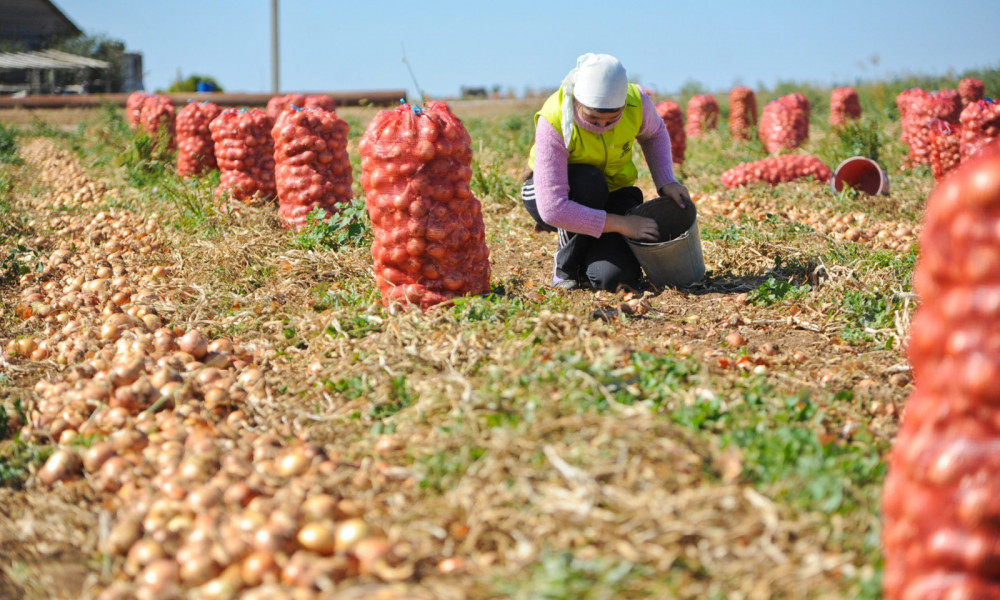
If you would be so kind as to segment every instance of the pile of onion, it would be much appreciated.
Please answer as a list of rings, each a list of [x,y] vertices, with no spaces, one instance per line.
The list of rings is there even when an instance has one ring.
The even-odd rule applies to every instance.
[[[245,203],[261,200],[273,199],[276,195],[274,164],[274,142],[270,133],[275,121],[261,109],[226,109],[210,123],[216,159],[221,173],[220,183],[216,191],[216,198],[225,205],[229,199]]]
[[[308,214],[318,207],[324,209],[329,216],[336,213],[342,205],[351,201],[353,177],[347,148],[348,124],[334,113],[318,108],[301,109],[291,108],[282,113],[271,132],[275,147],[275,178],[279,204],[278,213],[283,225],[299,230],[306,225]]]
[[[963,108],[980,100],[984,99],[985,89],[983,81],[977,78],[963,78],[959,83],[958,88],[958,92],[960,96]]]
[[[362,161],[361,183],[366,195],[366,205],[373,225],[374,239],[371,249],[376,280],[384,304],[411,303],[426,308],[460,295],[481,294],[489,291],[490,265],[481,205],[470,189],[472,153],[469,132],[444,102],[429,102],[424,110],[405,104],[391,111],[381,111],[372,119],[359,144]]]
[[[808,138],[809,133],[810,103],[801,93],[796,92],[778,98],[765,105],[761,115],[759,135],[767,151],[772,154],[778,154],[785,150],[793,150],[801,146]]]
[[[962,160],[968,159],[1000,137],[1000,103],[990,99],[983,99],[970,104],[963,109],[960,116],[961,130],[960,154]]]
[[[671,153],[673,163],[680,165],[684,163],[686,151],[686,136],[684,118],[679,104],[670,100],[666,100],[656,104],[656,111],[663,121],[667,129],[671,144]]]
[[[780,155],[738,165],[724,172],[721,176],[721,182],[728,188],[760,182],[774,185],[809,177],[814,177],[817,181],[824,183],[828,182],[832,176],[830,168],[817,157],[810,155]]]
[[[929,161],[934,179],[939,180],[958,167],[961,161],[960,148],[962,129],[940,119],[936,119],[929,124]]]
[[[686,134],[689,138],[696,139],[717,128],[719,111],[719,106],[715,97],[710,94],[697,94],[690,99],[687,106]]]
[[[931,93],[915,88],[901,93],[897,98],[897,105],[900,110],[903,141],[909,146],[908,165],[929,164],[930,151],[931,122],[942,121],[954,126],[958,126],[961,109],[961,100],[956,90],[941,90]]]
[[[215,156],[214,143],[211,136],[210,124],[212,120],[220,114],[221,110],[217,105],[209,102],[189,102],[176,116],[176,130],[178,151],[177,166],[177,174],[183,177],[202,174],[217,168],[217,162]]]
[[[168,149],[176,148],[175,127],[176,110],[170,97],[160,94],[154,94],[145,96],[141,105],[139,119],[139,125],[147,134],[165,142]]]
[[[734,86],[730,92],[730,111],[729,118],[730,134],[734,139],[745,140],[750,139],[752,129],[757,126],[758,119],[756,98],[752,89],[745,86]]]
[[[125,112],[126,120],[132,130],[137,129],[141,121],[141,113],[142,105],[146,98],[149,94],[144,91],[138,90],[129,94],[126,100],[126,108]]]
[[[829,121],[832,126],[841,126],[845,124],[850,120],[860,119],[862,112],[859,97],[857,91],[852,87],[838,87],[831,92]]]
[[[889,458],[889,469],[883,489],[884,596],[889,600],[920,598],[1000,598],[1000,453],[1000,386],[997,340],[1000,336],[1000,251],[996,233],[1000,228],[1000,143],[995,142],[936,185],[928,199],[913,286],[922,301],[913,319],[907,353],[913,368],[914,388]]]

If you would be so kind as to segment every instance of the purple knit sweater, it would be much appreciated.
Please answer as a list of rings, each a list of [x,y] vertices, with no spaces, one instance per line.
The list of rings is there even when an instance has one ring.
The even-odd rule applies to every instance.
[[[535,135],[534,188],[538,211],[544,221],[558,228],[599,238],[603,231],[607,213],[603,210],[588,208],[569,199],[568,173],[567,169],[569,154],[561,133],[545,119],[538,119]],[[673,169],[669,134],[651,99],[642,92],[643,121],[636,138],[642,149],[656,189],[660,189],[663,185],[676,181]],[[617,123],[602,128],[591,125],[580,118],[578,114],[574,116],[576,126],[598,134],[604,133],[614,128]]]

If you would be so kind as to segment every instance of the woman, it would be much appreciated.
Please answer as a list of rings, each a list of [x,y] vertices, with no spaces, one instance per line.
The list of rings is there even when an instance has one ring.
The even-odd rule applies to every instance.
[[[687,189],[676,181],[673,171],[669,134],[652,101],[637,85],[628,83],[625,69],[614,56],[588,53],[578,57],[577,65],[565,78],[559,90],[552,94],[535,116],[535,141],[528,158],[531,171],[522,188],[522,201],[541,229],[559,231],[553,285],[567,290],[585,286],[614,291],[621,287],[636,288],[642,271],[625,238],[651,242],[658,241],[658,226],[653,219],[625,213],[643,202],[642,191],[634,185],[639,174],[633,160],[634,142],[640,144],[659,196],[672,198],[680,207],[691,201]]]

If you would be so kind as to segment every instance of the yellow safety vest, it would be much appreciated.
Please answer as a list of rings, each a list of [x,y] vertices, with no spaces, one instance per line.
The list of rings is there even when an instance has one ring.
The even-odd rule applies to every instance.
[[[610,191],[633,185],[639,176],[633,158],[633,146],[643,120],[641,92],[636,84],[629,84],[624,112],[619,122],[609,131],[602,134],[595,134],[580,127],[574,122],[569,149],[568,164],[587,164],[595,166],[603,172]],[[535,114],[536,127],[539,118],[545,118],[560,134],[562,130],[562,116],[563,92],[561,88],[547,99],[540,111]],[[529,154],[529,168],[534,169],[535,148],[533,144]]]

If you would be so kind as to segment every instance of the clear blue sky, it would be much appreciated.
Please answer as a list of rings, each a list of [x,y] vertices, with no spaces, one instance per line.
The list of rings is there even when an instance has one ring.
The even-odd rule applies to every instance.
[[[782,0],[762,2],[735,0],[665,2],[526,0],[359,1],[279,0],[281,92],[406,89],[413,98],[418,87],[430,97],[456,96],[463,85],[512,90],[517,94],[556,87],[580,54],[591,50],[619,56],[632,80],[663,94],[674,92],[691,80],[713,91],[726,90],[738,82],[755,88],[789,80],[825,84],[852,84],[859,79],[886,78],[904,74],[937,75],[977,68],[1000,67],[1000,0]],[[85,33],[123,40],[128,50],[143,53],[146,90],[164,89],[180,75],[202,74],[215,78],[227,91],[271,92],[271,0],[53,0]]]

